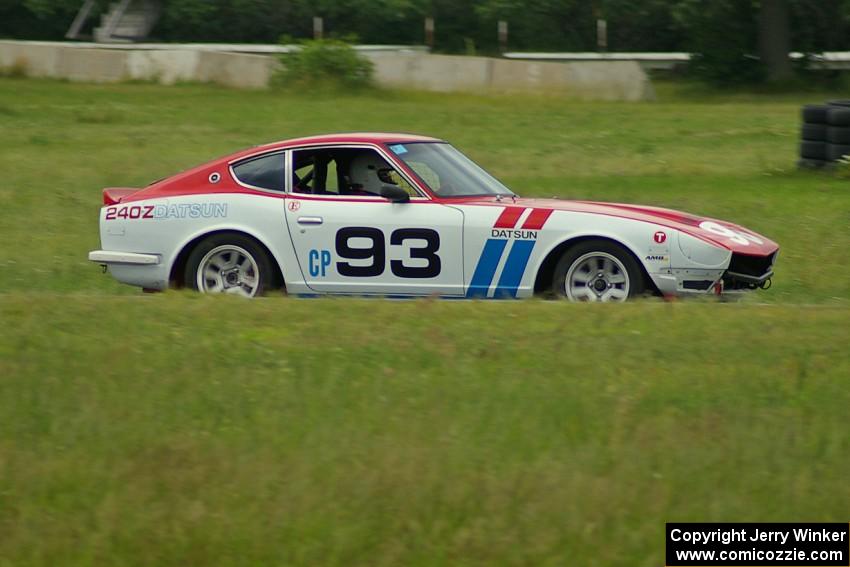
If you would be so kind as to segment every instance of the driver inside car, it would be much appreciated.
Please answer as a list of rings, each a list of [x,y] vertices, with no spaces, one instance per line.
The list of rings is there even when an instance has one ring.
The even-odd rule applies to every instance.
[[[350,188],[352,194],[371,195],[380,195],[382,185],[397,185],[398,174],[380,157],[375,153],[370,151],[361,154],[352,159],[349,170]]]

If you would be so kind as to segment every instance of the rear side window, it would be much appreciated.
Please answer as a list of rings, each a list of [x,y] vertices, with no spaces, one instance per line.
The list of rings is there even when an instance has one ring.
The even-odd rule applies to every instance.
[[[284,172],[285,166],[284,153],[277,153],[250,159],[239,163],[232,167],[234,174],[241,183],[255,187],[276,191],[285,191],[285,177]]]

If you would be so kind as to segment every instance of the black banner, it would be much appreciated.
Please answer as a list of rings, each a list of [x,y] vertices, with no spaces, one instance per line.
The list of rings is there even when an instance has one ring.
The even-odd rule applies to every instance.
[[[666,567],[732,566],[747,567],[802,566],[817,567],[850,566],[850,526],[846,523],[666,523]]]

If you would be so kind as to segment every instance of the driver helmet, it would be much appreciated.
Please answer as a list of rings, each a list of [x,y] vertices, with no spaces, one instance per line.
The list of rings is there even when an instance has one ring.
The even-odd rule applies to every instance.
[[[350,180],[356,189],[373,194],[380,195],[382,185],[388,184],[392,185],[396,185],[390,174],[394,171],[384,159],[374,152],[370,151],[359,155],[352,160],[350,167]]]

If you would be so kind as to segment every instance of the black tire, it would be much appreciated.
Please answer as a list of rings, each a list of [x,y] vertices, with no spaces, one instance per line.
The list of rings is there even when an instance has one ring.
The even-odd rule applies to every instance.
[[[574,301],[578,301],[582,299],[568,295],[566,282],[568,274],[574,266],[578,269],[594,253],[598,253],[616,258],[625,270],[626,282],[628,286],[627,295],[621,299],[613,299],[617,301],[623,301],[643,294],[646,288],[643,271],[633,256],[624,247],[609,240],[595,239],[580,242],[568,248],[563,254],[555,268],[552,283],[552,290],[555,295],[568,298]],[[619,267],[613,264],[617,268],[615,273],[621,273]],[[598,300],[599,294],[594,291],[595,296]],[[605,295],[604,289],[601,295]]]
[[[827,126],[823,124],[813,124],[803,123],[801,131],[801,139],[809,141],[818,141],[822,142],[827,140]]]
[[[822,169],[829,166],[833,163],[827,160],[813,159],[801,158],[798,162],[798,167],[802,169],[808,169],[812,170],[817,169]]]
[[[237,276],[238,280],[229,285],[228,289],[237,287],[244,289],[251,286],[252,290],[249,296],[260,296],[274,287],[275,272],[272,265],[272,261],[265,249],[255,240],[242,234],[227,232],[212,235],[200,242],[190,253],[185,269],[184,280],[187,287],[205,293],[224,292],[224,290],[212,289],[202,289],[199,283],[199,272],[202,263],[209,253],[217,249],[221,249],[223,254],[227,252],[226,248],[233,248],[233,252],[242,262],[243,267],[247,264],[247,268],[242,271],[250,278],[254,271],[248,260],[252,260],[256,267],[256,280],[256,285],[252,286],[248,283],[243,283],[241,273]],[[245,259],[241,258],[243,254],[247,255]]]
[[[831,143],[836,144],[850,144],[850,127],[831,126],[827,128],[826,135],[826,140]]]
[[[823,160],[827,159],[827,143],[823,142],[807,141],[805,140],[800,143],[800,155],[802,158]]]
[[[829,108],[827,119],[829,126],[843,126],[845,127],[850,126],[850,108],[840,107],[835,107]]]
[[[827,124],[827,113],[830,107],[826,105],[820,105],[811,104],[802,106],[802,116],[803,122],[811,124]]]
[[[839,100],[834,100],[828,101],[827,105],[833,106],[846,107],[850,107],[850,99],[837,99]]]
[[[831,161],[836,161],[840,159],[845,156],[850,156],[850,145],[838,144],[828,144],[827,155],[827,159]]]

